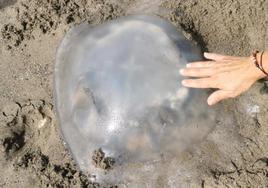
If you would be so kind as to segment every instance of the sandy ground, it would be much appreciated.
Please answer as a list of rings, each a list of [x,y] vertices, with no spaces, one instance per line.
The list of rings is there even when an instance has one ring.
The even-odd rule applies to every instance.
[[[57,121],[54,114],[53,97],[53,66],[56,49],[65,33],[72,25],[85,21],[92,25],[101,23],[107,20],[132,13],[139,13],[156,14],[168,19],[175,25],[184,29],[186,36],[198,43],[204,51],[243,55],[248,55],[253,48],[268,49],[268,0],[262,0],[187,0],[152,1],[140,0],[113,0],[109,1],[101,0],[75,0],[71,1],[57,0],[24,0],[12,1],[0,0],[0,169],[0,187],[96,187],[100,186],[88,181],[86,176],[78,170],[65,147],[60,135]],[[216,127],[195,151],[186,152],[181,161],[181,167],[186,170],[175,176],[173,184],[159,184],[159,187],[268,187],[268,84],[261,80],[253,86],[248,92],[238,98],[222,102],[219,106],[221,110]]]

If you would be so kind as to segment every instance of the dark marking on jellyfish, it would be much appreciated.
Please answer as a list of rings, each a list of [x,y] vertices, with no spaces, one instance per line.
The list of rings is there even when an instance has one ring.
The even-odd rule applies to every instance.
[[[105,154],[101,148],[98,149],[93,152],[92,158],[92,162],[93,164],[96,168],[100,168],[104,170],[110,170],[114,167],[115,163],[115,159],[114,158],[105,156]]]

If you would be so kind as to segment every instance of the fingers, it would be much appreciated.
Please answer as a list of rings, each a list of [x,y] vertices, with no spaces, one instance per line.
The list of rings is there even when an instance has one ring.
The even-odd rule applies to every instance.
[[[233,62],[239,61],[245,57],[229,56],[213,53],[206,53],[205,51],[204,56],[205,58],[210,60],[212,61],[200,61],[189,63],[186,65],[187,67],[196,68],[205,67],[220,66],[224,65],[230,62],[235,63]]]
[[[229,56],[213,53],[206,53],[205,51],[204,56],[207,60],[208,59],[216,61],[224,61],[233,60],[237,60],[241,59],[241,57],[233,56]]]
[[[218,90],[214,92],[208,97],[207,101],[208,105],[213,105],[221,101],[222,100],[233,97],[233,93],[232,91]]]
[[[195,77],[207,77],[212,75],[216,73],[214,69],[208,68],[185,68],[187,69],[182,69],[180,70],[180,74],[184,76]]]
[[[189,63],[185,66],[187,67],[190,68],[197,68],[206,67],[210,67],[214,65],[215,63],[215,61],[198,61],[200,62],[195,62]]]
[[[179,71],[182,76],[197,77],[207,77],[214,76],[221,73],[235,71],[233,70],[241,69],[241,65],[234,62],[235,63],[227,63],[229,62],[221,64],[217,64],[217,66],[203,67],[197,67],[201,64],[196,64],[192,66],[191,65],[186,67],[187,68],[180,69],[180,71]]]
[[[214,67],[225,66],[229,63],[225,61],[196,61],[198,62],[193,62],[186,64],[186,67],[189,68],[197,68],[208,67],[206,68],[210,67]]]
[[[199,79],[187,79],[182,81],[182,85],[186,87],[197,88],[218,88],[216,82],[209,78],[201,78]]]

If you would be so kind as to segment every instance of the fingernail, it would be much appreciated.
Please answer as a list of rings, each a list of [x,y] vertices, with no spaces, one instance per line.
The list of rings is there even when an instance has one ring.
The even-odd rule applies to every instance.
[[[184,79],[183,81],[182,79],[181,84],[185,86],[186,85],[186,81]]]
[[[191,67],[191,64],[189,63],[190,64],[186,64],[186,67]]]
[[[209,106],[213,105],[213,101],[209,100],[207,102]]]
[[[186,69],[180,69],[179,73],[180,71],[180,74],[183,74],[185,70]]]

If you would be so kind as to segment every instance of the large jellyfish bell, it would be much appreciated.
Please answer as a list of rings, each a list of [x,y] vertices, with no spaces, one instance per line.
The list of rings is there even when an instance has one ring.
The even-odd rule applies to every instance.
[[[206,105],[206,94],[198,90],[193,90],[182,87],[180,83],[182,79],[178,70],[190,61],[201,59],[199,50],[195,47],[170,23],[157,17],[145,16],[130,16],[108,22],[93,28],[86,24],[82,24],[72,29],[67,33],[58,50],[55,69],[55,84],[56,106],[64,139],[67,143],[74,158],[82,170],[94,175],[97,182],[115,183],[135,181],[150,171],[146,166],[153,163],[157,164],[169,159],[175,158],[184,150],[201,141],[211,129],[214,124],[214,114]],[[135,176],[130,172],[136,172]]]

